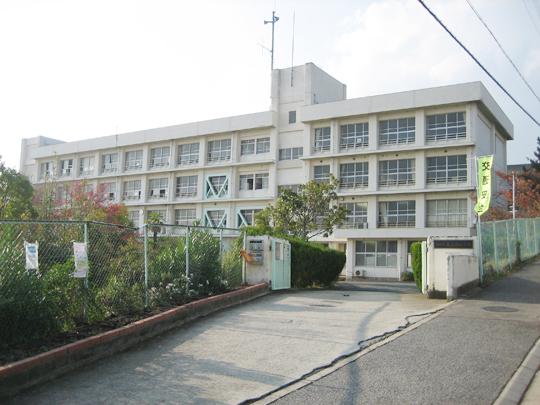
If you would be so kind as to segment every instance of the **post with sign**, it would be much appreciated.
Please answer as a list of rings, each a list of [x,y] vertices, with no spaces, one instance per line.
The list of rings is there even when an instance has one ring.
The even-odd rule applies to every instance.
[[[491,194],[492,171],[493,159],[493,155],[479,157],[475,160],[477,172],[477,202],[474,209],[477,214],[477,233],[479,241],[479,277],[481,284],[483,280],[483,260],[482,247],[481,224],[481,215],[488,211],[490,206]]]

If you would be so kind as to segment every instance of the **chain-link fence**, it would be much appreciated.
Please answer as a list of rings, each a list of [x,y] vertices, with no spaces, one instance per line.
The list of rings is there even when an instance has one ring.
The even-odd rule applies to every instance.
[[[58,333],[76,330],[80,325],[95,324],[114,318],[139,316],[145,311],[182,304],[196,298],[220,293],[241,286],[243,279],[243,263],[239,253],[245,243],[245,233],[239,229],[217,229],[198,226],[163,225],[144,225],[141,229],[95,222],[19,221],[0,221],[0,349],[24,340],[41,339]],[[76,276],[79,261],[74,257],[74,242],[86,244],[88,270],[85,274]],[[30,245],[35,251],[30,255],[27,249]]]
[[[481,223],[481,230],[482,254],[484,273],[495,272],[499,272],[508,269],[519,260],[526,260],[536,255],[540,254],[540,218],[530,218],[526,219],[506,220]]]

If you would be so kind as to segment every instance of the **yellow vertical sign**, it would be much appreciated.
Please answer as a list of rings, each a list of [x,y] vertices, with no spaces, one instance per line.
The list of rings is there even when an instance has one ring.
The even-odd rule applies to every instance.
[[[477,158],[477,203],[475,207],[475,210],[480,217],[484,213],[489,210],[491,195],[492,169],[493,159],[493,155],[489,155],[487,156],[482,156]]]

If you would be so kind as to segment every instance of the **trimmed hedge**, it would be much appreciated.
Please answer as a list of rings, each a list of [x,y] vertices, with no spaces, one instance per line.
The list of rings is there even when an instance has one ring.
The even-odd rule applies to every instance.
[[[416,242],[411,245],[412,267],[413,276],[416,283],[417,287],[421,292],[422,288],[422,255],[421,242]]]
[[[323,286],[328,286],[337,281],[339,275],[344,267],[346,259],[345,253],[314,243],[307,242],[292,238],[287,238],[291,245],[291,283],[293,287]]]

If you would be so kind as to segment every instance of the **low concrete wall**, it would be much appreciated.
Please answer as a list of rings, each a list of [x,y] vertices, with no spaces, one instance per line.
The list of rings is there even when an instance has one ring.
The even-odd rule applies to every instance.
[[[51,379],[99,359],[127,349],[143,341],[188,322],[228,307],[240,304],[269,293],[268,284],[259,284],[227,293],[207,298],[174,308],[161,313],[135,322],[120,328],[87,338],[11,364],[0,367],[0,398],[13,395],[26,388]]]
[[[479,284],[478,259],[476,256],[468,255],[449,255],[447,259],[448,261],[448,269],[447,274],[448,278],[447,291],[447,299],[450,300],[456,299],[459,295],[468,289],[473,288]]]

